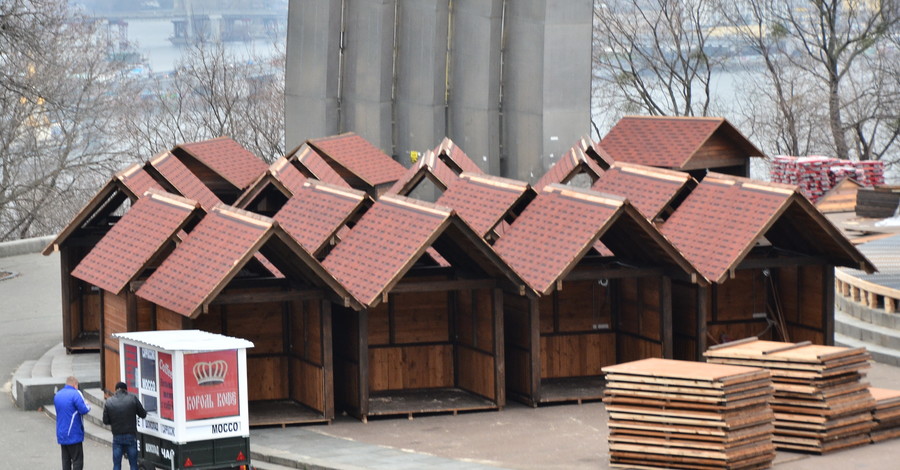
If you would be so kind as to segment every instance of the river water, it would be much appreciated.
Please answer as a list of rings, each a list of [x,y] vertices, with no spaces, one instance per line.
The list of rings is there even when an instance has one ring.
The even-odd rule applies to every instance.
[[[127,33],[128,39],[144,57],[150,73],[168,72],[174,70],[177,63],[190,46],[175,46],[167,39],[174,35],[174,28],[171,20],[165,19],[157,20],[128,20],[128,28]],[[255,57],[272,57],[285,48],[285,39],[282,37],[277,40],[256,39],[244,42],[224,42],[226,50],[237,59],[249,59]]]

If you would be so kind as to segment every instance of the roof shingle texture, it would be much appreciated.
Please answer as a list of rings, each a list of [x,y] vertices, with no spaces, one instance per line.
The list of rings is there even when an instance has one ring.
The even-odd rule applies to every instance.
[[[349,188],[350,186],[318,153],[306,146],[292,157],[300,165],[314,178],[326,183]]]
[[[719,127],[725,120],[721,118],[707,118],[626,116],[619,121],[601,141],[602,148],[616,161],[668,168],[681,168],[701,146]]]
[[[526,208],[494,246],[497,253],[538,292],[545,293],[589,248],[599,235],[607,223],[622,205],[622,201],[598,194],[570,189],[557,185],[552,185],[545,188]]]
[[[361,137],[353,133],[348,133],[335,136],[309,140],[309,144],[332,160],[372,186],[393,182],[402,178],[406,169],[392,158]]]
[[[140,269],[159,251],[167,240],[171,239],[193,211],[196,203],[163,193],[159,193],[140,198],[94,247],[72,272],[72,275],[104,290],[117,294],[138,274]]]
[[[226,279],[241,261],[249,258],[249,252],[271,228],[271,220],[260,216],[250,217],[235,214],[237,210],[219,206],[206,216],[137,291],[138,296],[185,316],[191,316]]]
[[[707,176],[691,193],[663,225],[661,231],[684,256],[708,279],[714,282],[721,282],[729,271],[755,244],[766,228],[787,203],[793,192],[785,187],[764,184],[741,178]]]
[[[299,188],[274,217],[282,228],[310,253],[314,254],[328,242],[331,236],[335,234],[357,210],[364,199],[363,193],[351,189],[337,187],[313,181],[309,181]]]
[[[212,210],[212,208],[221,203],[221,200],[195,175],[183,163],[170,153],[167,152],[158,156],[150,161],[150,165],[154,167],[182,196],[198,201],[206,211]]]
[[[502,219],[528,188],[527,184],[523,182],[501,178],[463,173],[461,177],[447,189],[435,204],[451,208],[482,237],[489,233]]]
[[[435,148],[434,153],[439,156],[439,155],[443,154],[458,166],[463,172],[472,173],[483,173],[482,169],[473,161],[468,156],[464,151],[452,142],[449,138],[445,137],[439,145]]]
[[[267,165],[258,157],[229,137],[220,137],[214,139],[198,142],[182,144],[178,146],[185,150],[205,165],[239,189],[244,189],[252,183],[267,169]]]
[[[275,177],[294,195],[301,190],[307,179],[294,165],[284,157],[281,157],[270,166],[270,170]]]
[[[691,178],[689,174],[685,173],[663,170],[651,167],[623,164],[614,164],[590,187],[594,191],[618,195],[627,198],[648,220],[653,220],[678,194]]]
[[[141,197],[150,189],[162,190],[159,184],[153,179],[149,173],[142,168],[138,168],[134,171],[127,171],[120,174],[119,176],[124,185],[130,189],[136,197]]]
[[[450,216],[452,212],[432,204],[424,203],[397,196],[385,196],[373,205],[341,242],[336,245],[323,262],[324,267],[363,305],[373,305],[383,291],[423,253],[430,238]]]
[[[593,181],[604,172],[601,167],[592,159],[586,156],[580,148],[572,148],[567,152],[535,183],[534,187],[539,191],[549,184],[560,183],[565,184],[572,178],[581,172],[588,173]]]
[[[429,150],[414,164],[406,170],[403,176],[398,180],[394,184],[387,192],[387,194],[398,194],[402,196],[407,196],[416,187],[406,187],[415,179],[420,175],[427,177],[426,174],[430,174],[438,183],[437,184],[445,189],[458,179],[458,175],[447,165],[436,157],[438,156]]]

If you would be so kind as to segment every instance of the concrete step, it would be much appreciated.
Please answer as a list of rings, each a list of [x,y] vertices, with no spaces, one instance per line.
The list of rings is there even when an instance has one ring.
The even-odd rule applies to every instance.
[[[302,467],[288,467],[268,462],[257,460],[252,460],[252,468],[256,470],[295,470]]]
[[[836,346],[841,346],[854,348],[865,347],[872,356],[875,361],[884,364],[900,367],[900,351],[896,351],[882,346],[867,343],[859,339],[853,338],[836,332],[834,336],[834,341]]]
[[[60,343],[59,345],[55,346],[43,354],[35,363],[31,371],[31,378],[43,378],[52,377],[52,365],[55,356],[56,356],[61,352],[65,355],[65,350]]]
[[[900,313],[888,313],[880,309],[872,309],[860,303],[838,296],[835,302],[836,311],[840,311],[848,315],[868,323],[894,330],[900,331]]]
[[[22,378],[31,377],[31,372],[37,360],[28,360],[19,365],[14,372],[12,377],[11,392],[14,402],[18,403],[18,388],[15,384]]]
[[[896,351],[900,354],[900,331],[871,323],[863,320],[839,310],[835,310],[835,333],[859,340],[865,343]]]
[[[98,387],[94,388],[90,388],[84,389],[82,391],[86,401],[92,405],[90,406],[96,406],[101,408],[104,406],[106,397],[102,389]]]
[[[74,375],[79,381],[82,389],[99,387],[100,383],[99,353],[75,354],[68,354],[60,342],[35,361],[26,361],[18,368],[11,386],[13,390],[12,395],[18,407],[24,410],[36,410],[45,405],[52,404],[54,395],[58,389],[64,387],[67,376]]]

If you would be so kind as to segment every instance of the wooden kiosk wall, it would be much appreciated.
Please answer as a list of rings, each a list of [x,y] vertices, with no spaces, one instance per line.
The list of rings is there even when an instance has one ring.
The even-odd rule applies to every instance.
[[[90,247],[76,246],[60,248],[61,283],[63,327],[63,343],[68,351],[83,351],[96,350],[100,343],[101,291],[91,285],[72,276],[71,272],[86,255],[90,251]]]
[[[330,421],[334,416],[332,385],[330,304],[317,294],[294,295],[301,298],[279,301],[212,304],[208,311],[193,320],[139,298],[127,291],[119,296],[103,292],[103,324],[102,387],[109,392],[119,380],[118,341],[110,335],[121,332],[185,329],[198,329],[243,338],[254,342],[255,347],[247,351],[248,373],[248,399],[251,403],[251,424],[256,425]],[[263,289],[233,289],[222,292],[236,300],[270,298],[285,292],[276,288]],[[292,401],[304,406],[291,406]]]
[[[763,268],[737,269],[733,278],[706,288],[673,282],[673,322],[675,359],[701,360],[703,352],[711,345],[753,336],[768,340],[810,341],[816,344],[833,344],[834,328],[834,277],[832,265],[809,264]],[[769,325],[769,319],[777,320],[778,311],[784,319],[788,338],[783,338],[777,327]]]
[[[670,310],[666,294],[669,279],[659,276],[564,281],[561,289],[534,301],[507,293],[504,300],[505,311],[504,326],[506,334],[507,385],[510,396],[533,406],[542,403],[602,398],[602,368],[608,365],[650,357],[664,357],[671,341],[664,330]]]
[[[334,318],[335,397],[338,405],[364,421],[367,416],[500,408],[506,403],[503,387],[502,294],[488,282],[479,282],[489,287],[391,293],[387,301],[371,309],[356,312],[345,308],[337,308]],[[440,289],[441,283],[431,283],[429,288]]]

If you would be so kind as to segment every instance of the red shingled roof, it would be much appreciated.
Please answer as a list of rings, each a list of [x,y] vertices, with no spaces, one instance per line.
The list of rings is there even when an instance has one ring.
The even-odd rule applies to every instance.
[[[591,189],[595,191],[619,195],[626,198],[647,218],[652,221],[656,220],[677,197],[688,192],[696,186],[696,182],[688,173],[620,162],[612,165],[594,184]]]
[[[229,137],[221,137],[199,142],[179,144],[173,151],[181,148],[211,170],[239,189],[243,189],[249,186],[262,173],[266,170],[267,166],[262,160]]]
[[[610,167],[614,163],[614,159],[606,150],[602,148],[601,143],[592,141],[589,137],[585,136],[580,139],[576,145],[579,148],[604,171]]]
[[[467,154],[450,139],[446,136],[439,145],[434,150],[434,152],[442,162],[449,166],[454,173],[458,175],[464,172],[471,173],[483,173],[482,169],[473,161],[469,158]]]
[[[581,173],[585,173],[590,177],[592,182],[596,180],[603,172],[602,168],[592,159],[588,157],[580,147],[576,145],[567,152],[535,183],[534,187],[539,190],[548,185],[556,183],[565,184],[569,182],[572,178]]]
[[[116,177],[121,180],[123,184],[129,188],[133,194],[139,197],[151,189],[162,190],[162,188],[144,168],[139,164],[135,164],[124,170],[118,173]]]
[[[141,164],[136,163],[117,173],[85,204],[67,225],[57,236],[41,253],[45,256],[60,248],[68,239],[84,225],[95,219],[101,219],[119,209],[126,198],[131,201],[136,200],[150,188],[162,190],[160,185],[143,169]]]
[[[307,179],[286,157],[280,157],[239,196],[233,205],[240,208],[245,209],[249,208],[259,196],[265,193],[269,187],[273,187],[287,199],[291,197],[294,193],[300,190]]]
[[[350,132],[340,135],[308,140],[308,144],[322,157],[348,182],[355,178],[372,187],[383,184],[392,183],[402,178],[405,171],[404,167],[369,142],[354,133]]]
[[[737,267],[763,237],[773,247],[791,252],[824,257],[834,264],[853,267],[872,272],[874,267],[794,186],[756,181],[744,178],[710,172],[662,226],[661,230],[697,267],[704,276],[714,282],[724,282],[728,277],[729,271]]]
[[[286,157],[279,157],[269,168],[269,172],[282,183],[293,194],[300,191],[307,179]]]
[[[630,265],[645,265],[671,268],[683,273],[696,282],[707,283],[680,252],[644,217],[625,199],[617,196],[553,184],[545,187],[493,246],[499,255],[525,279],[534,290],[542,294],[549,294],[555,287],[555,282],[563,279],[601,239],[616,257]]]
[[[382,292],[391,288],[412,266],[430,244],[429,242],[448,221],[452,213],[450,209],[398,196],[385,195],[374,204],[347,235],[326,257],[323,264],[348,290],[361,304],[371,306],[377,303]]]
[[[285,157],[294,164],[297,169],[305,176],[309,178],[314,178],[320,181],[330,184],[349,188],[350,186],[321,156],[304,143],[293,150]]]
[[[166,193],[152,190],[136,201],[132,207],[109,231],[94,247],[73,271],[72,275],[104,290],[117,294],[130,282],[136,278],[149,261],[158,255],[168,241],[172,240],[175,236],[197,211],[199,204],[194,201]]]
[[[443,191],[455,181],[458,179],[457,174],[449,167],[445,163],[438,159],[435,153],[429,150],[425,152],[423,156],[419,158],[417,162],[407,169],[403,176],[398,180],[394,184],[385,194],[397,194],[403,196],[409,195],[419,184],[423,179],[428,178],[439,190]]]
[[[436,202],[436,204],[452,208],[482,237],[490,233],[504,218],[511,209],[516,206],[526,198],[534,195],[528,184],[520,181],[486,175],[463,173],[456,182],[452,184]]]
[[[614,218],[625,199],[585,191],[554,184],[545,187],[494,245],[496,252],[538,292],[544,294],[551,292],[555,282],[569,272],[599,238],[605,227]]]
[[[366,198],[365,193],[353,189],[334,186],[314,180],[308,180],[293,195],[274,217],[281,227],[309,252],[315,255],[323,248],[361,207]]]
[[[211,209],[222,202],[194,173],[170,152],[163,152],[150,160],[149,165],[154,169],[179,193],[185,197],[198,201],[206,211],[213,210]]]
[[[625,116],[615,125],[603,139],[600,145],[615,161],[619,161],[673,169],[695,168],[688,163],[702,145],[716,133],[720,133],[735,146],[740,147],[746,157],[764,155],[722,117],[689,117]]]
[[[218,205],[206,215],[190,234],[166,259],[137,291],[138,296],[173,311],[189,317],[193,316],[208,299],[220,292],[225,285],[259,248],[272,225],[271,219],[222,205]]]
[[[747,179],[710,173],[691,193],[662,227],[662,231],[709,280],[720,283],[726,279],[729,269],[734,268],[755,245],[757,241],[784,211],[796,193],[794,188],[786,185],[761,183]]]

